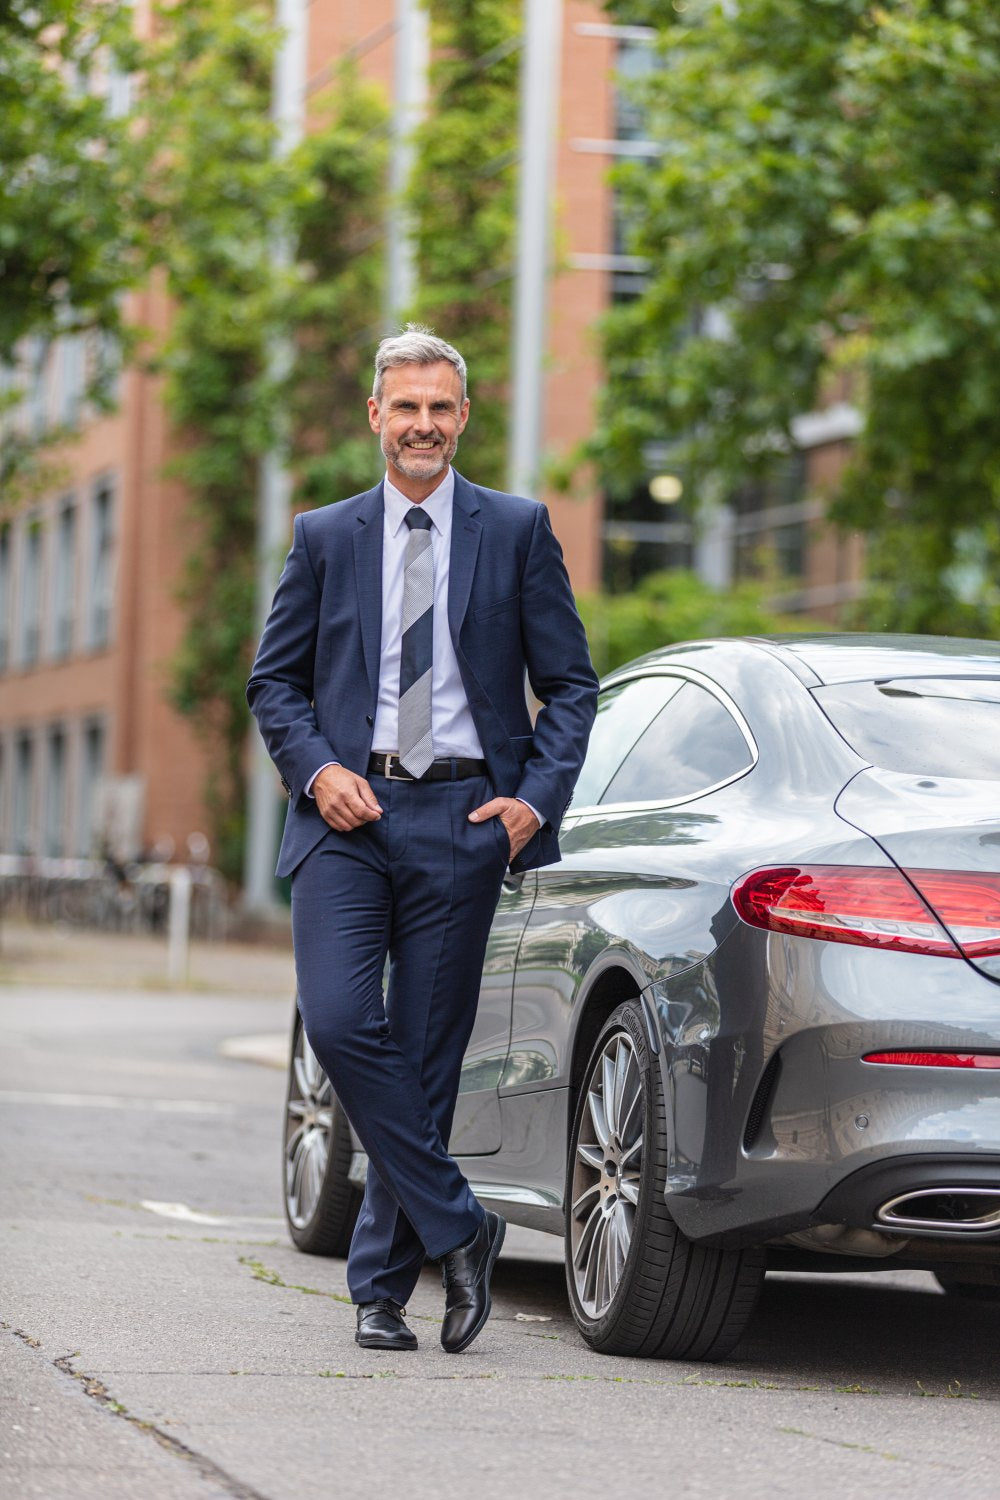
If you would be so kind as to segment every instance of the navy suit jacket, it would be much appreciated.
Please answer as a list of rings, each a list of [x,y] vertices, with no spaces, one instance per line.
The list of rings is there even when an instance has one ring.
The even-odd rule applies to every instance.
[[[562,557],[544,504],[472,485],[456,472],[449,572],[448,621],[469,705],[497,795],[523,797],[545,821],[511,865],[516,871],[559,860],[558,831],[580,770],[596,710],[597,681]],[[247,698],[290,799],[276,874],[288,876],[323,836],[328,826],[304,788],[321,764],[334,760],[365,777],[371,750],[380,671],[383,497],[381,484],[363,494],[295,517],[293,539],[248,683]],[[524,671],[542,708],[533,730],[524,694]]]

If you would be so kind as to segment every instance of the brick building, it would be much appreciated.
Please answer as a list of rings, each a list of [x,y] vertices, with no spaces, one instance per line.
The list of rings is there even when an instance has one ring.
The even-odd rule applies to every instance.
[[[206,829],[203,752],[190,725],[169,706],[166,667],[183,630],[176,592],[186,548],[186,496],[162,471],[172,447],[158,378],[129,369],[120,376],[117,414],[84,419],[78,438],[58,451],[54,481],[43,496],[0,512],[0,853],[83,855],[95,849],[95,830],[110,818],[123,853],[156,846],[184,856],[190,835]],[[588,434],[601,373],[594,323],[614,299],[634,296],[644,268],[620,246],[608,169],[618,158],[654,152],[616,79],[652,65],[651,35],[642,28],[611,24],[601,4],[568,0],[563,5],[554,193],[559,261],[548,286],[543,447],[563,454]],[[859,570],[858,544],[839,542],[822,524],[822,505],[808,497],[815,484],[836,471],[856,426],[856,414],[845,404],[800,421],[799,451],[771,493],[746,492],[698,532],[670,506],[676,487],[653,451],[649,456],[650,483],[608,512],[596,487],[576,497],[547,496],[576,589],[627,585],[655,567],[687,564],[718,584],[739,577],[762,542],[772,547],[785,576],[784,607],[826,612],[851,596]],[[366,76],[394,92],[399,0],[311,0],[307,24],[307,102],[328,81],[337,59],[350,51]],[[101,352],[77,339],[25,348],[21,369],[6,376],[19,386],[20,403],[7,421],[37,436],[78,409],[85,361]],[[155,282],[129,299],[131,317],[162,330],[169,315],[165,295]]]

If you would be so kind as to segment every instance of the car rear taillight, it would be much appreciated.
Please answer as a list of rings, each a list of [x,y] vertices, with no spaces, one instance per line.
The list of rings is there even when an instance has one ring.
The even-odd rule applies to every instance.
[[[806,865],[756,870],[738,880],[731,895],[739,916],[751,925],[768,930],[836,942],[956,958],[962,954],[908,880],[897,869],[826,865]]]
[[[866,1054],[862,1059],[866,1063],[901,1066],[938,1067],[963,1069],[974,1068],[1000,1069],[1000,1054],[990,1053],[967,1053],[893,1050]]]
[[[986,872],[907,868],[905,874],[947,928],[958,947],[970,959],[1000,954],[1000,875]]]

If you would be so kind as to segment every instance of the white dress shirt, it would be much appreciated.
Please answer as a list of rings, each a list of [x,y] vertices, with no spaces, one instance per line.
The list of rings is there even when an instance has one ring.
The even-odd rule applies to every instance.
[[[420,504],[431,519],[431,538],[434,575],[432,685],[432,740],[435,757],[483,758],[482,746],[471,715],[450,632],[447,609],[454,485],[454,473],[450,465],[437,488]],[[382,565],[382,629],[378,696],[372,744],[373,753],[396,753],[398,748],[398,704],[401,655],[403,579],[407,540],[410,533],[404,518],[414,504],[385,477],[384,484],[384,511]],[[315,771],[305,788],[309,797],[317,774],[332,762],[326,762]],[[532,805],[525,802],[541,824],[542,819]]]
[[[432,743],[435,757],[483,758],[482,746],[471,715],[448,624],[448,591],[454,482],[454,473],[449,465],[438,487],[418,507],[431,518],[431,543],[434,575],[432,683]],[[415,506],[386,478],[384,482],[384,513],[382,563],[382,630],[378,696],[372,746],[374,753],[395,753],[398,748],[398,706],[402,632],[402,610],[404,566],[409,531],[404,517]]]

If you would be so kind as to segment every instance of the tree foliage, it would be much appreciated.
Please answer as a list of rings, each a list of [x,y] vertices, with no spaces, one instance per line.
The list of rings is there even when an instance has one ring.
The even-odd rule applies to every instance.
[[[715,589],[693,572],[678,569],[650,574],[633,591],[619,595],[598,594],[582,596],[578,603],[588,636],[592,659],[599,674],[604,674],[637,657],[674,642],[720,636],[763,635],[786,631],[802,632],[802,620],[777,615],[766,606],[760,584],[744,582],[726,590]]]
[[[508,0],[429,0],[434,54],[429,85],[434,106],[417,136],[417,163],[408,199],[414,220],[419,286],[414,315],[460,349],[468,364],[473,412],[460,456],[482,484],[503,487],[507,453],[507,388],[510,354],[510,300],[514,246],[520,9]]]
[[[790,7],[784,0],[689,0],[685,7],[651,7],[644,19],[657,26],[660,63],[642,92],[650,133],[663,147],[657,160],[629,165],[617,177],[635,251],[649,258],[649,281],[637,302],[616,310],[607,323],[608,387],[595,449],[610,487],[626,488],[641,477],[645,444],[671,441],[696,494],[709,478],[729,484],[768,470],[790,443],[792,418],[846,391],[862,410],[865,426],[833,504],[834,517],[869,534],[873,591],[867,618],[888,629],[991,632],[1000,622],[995,580],[1000,551],[1000,15],[992,0],[808,0]]]
[[[18,342],[31,333],[51,337],[61,332],[91,329],[122,335],[120,295],[136,273],[135,241],[130,211],[134,196],[124,157],[128,126],[108,108],[106,84],[112,65],[126,65],[131,42],[121,6],[96,0],[15,0],[0,10],[0,359],[12,363]]]

